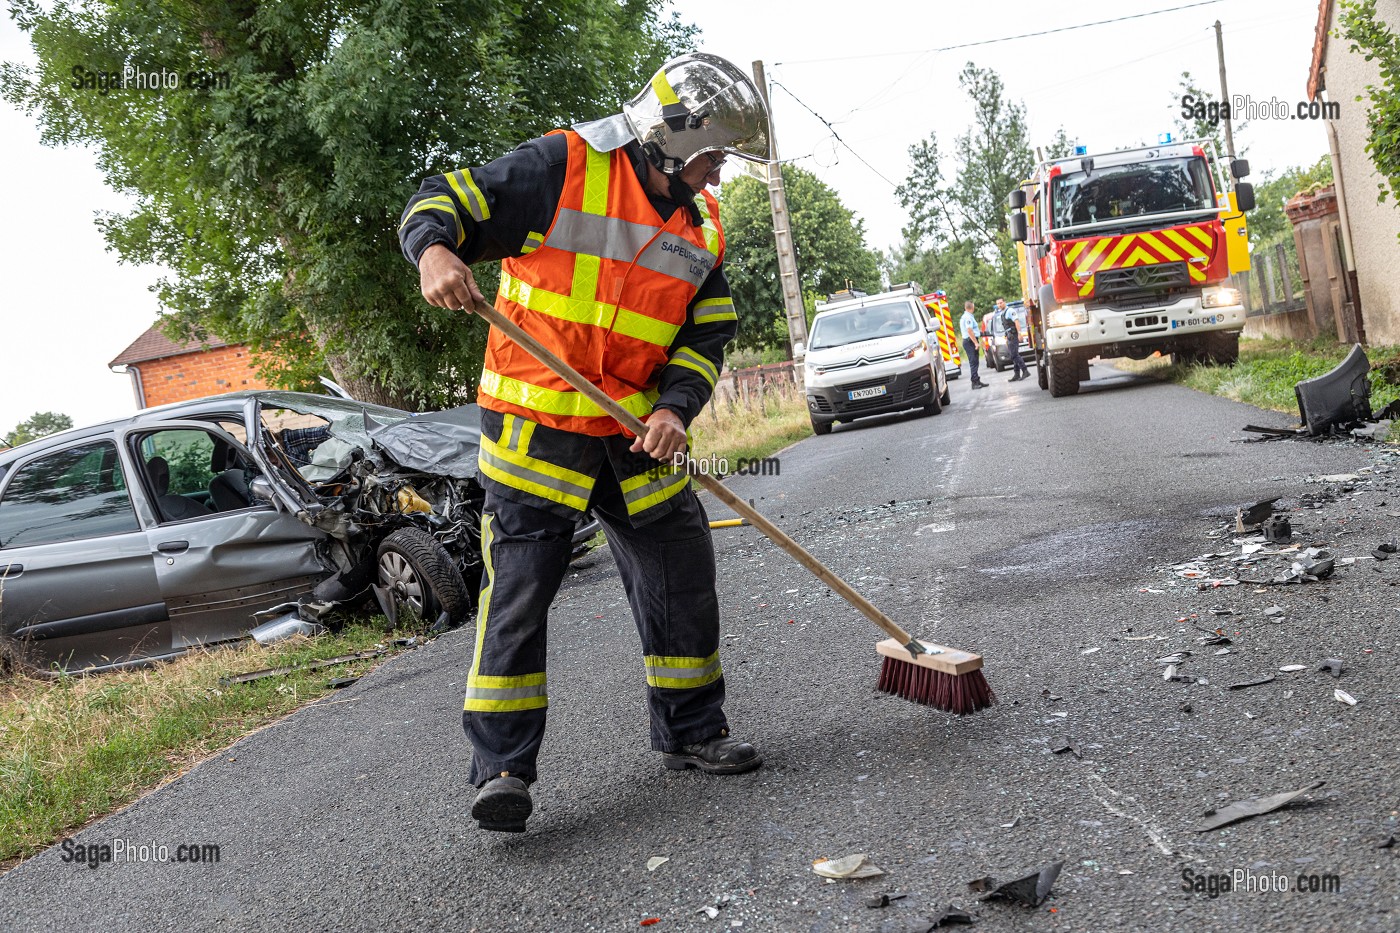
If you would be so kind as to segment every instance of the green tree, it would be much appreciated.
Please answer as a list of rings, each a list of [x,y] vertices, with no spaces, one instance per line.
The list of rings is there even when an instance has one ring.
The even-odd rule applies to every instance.
[[[734,344],[741,349],[785,348],[788,334],[778,269],[770,204],[766,185],[753,176],[743,175],[724,184],[720,201],[726,244],[725,268],[739,317],[739,333]],[[843,205],[833,189],[810,172],[790,164],[782,167],[798,273],[810,309],[811,299],[848,286],[872,292],[880,288],[878,256],[865,245],[864,221]]]
[[[1391,195],[1400,201],[1400,35],[1390,29],[1378,15],[1375,0],[1341,0],[1339,17],[1341,36],[1350,41],[1350,52],[1363,54],[1366,60],[1378,62],[1380,85],[1367,85],[1366,90],[1371,105],[1366,116],[1369,133],[1366,149],[1378,171],[1385,181],[1379,185],[1378,201],[1384,202]]]
[[[1333,183],[1333,171],[1330,156],[1324,154],[1312,167],[1291,167],[1279,173],[1266,173],[1256,187],[1256,208],[1248,214],[1248,228],[1251,244],[1257,246],[1291,240],[1291,226],[1284,211],[1285,202],[1299,193]]]
[[[960,212],[963,230],[983,247],[994,249],[998,233],[1005,232],[1008,226],[1007,195],[1030,174],[1035,161],[1027,137],[1024,103],[1008,101],[1000,74],[991,69],[979,69],[969,61],[959,76],[960,87],[971,97],[974,107],[974,124],[955,142],[958,167],[954,199]]]
[[[11,447],[50,435],[74,427],[73,418],[65,414],[53,412],[39,412],[19,423],[16,427],[3,437],[3,445]]]
[[[1042,151],[1045,160],[1055,160],[1065,158],[1072,155],[1078,142],[1068,137],[1063,127],[1060,127],[1050,141],[1044,147]]]
[[[7,63],[2,74],[5,98],[37,117],[46,145],[91,145],[110,186],[132,197],[134,209],[99,220],[109,245],[127,263],[163,263],[175,272],[158,286],[169,336],[249,342],[283,384],[299,382],[324,364],[358,398],[413,408],[449,405],[471,396],[486,329],[477,319],[429,307],[418,293],[416,275],[399,254],[395,231],[402,208],[424,176],[493,159],[524,139],[574,121],[613,113],[666,57],[692,44],[694,30],[662,15],[663,0],[559,0],[546,4],[464,0],[455,4],[317,0],[208,4],[187,0],[107,0],[98,4],[10,0],[10,15],[29,36],[39,63],[33,70]],[[108,80],[126,68],[177,75],[178,89],[110,88]]]

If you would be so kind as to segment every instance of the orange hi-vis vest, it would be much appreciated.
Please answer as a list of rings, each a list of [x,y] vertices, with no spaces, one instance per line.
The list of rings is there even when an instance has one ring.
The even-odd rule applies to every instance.
[[[568,156],[564,189],[548,232],[529,235],[526,254],[504,260],[495,307],[637,417],[648,416],[657,397],[656,386],[697,289],[723,257],[724,245],[716,199],[703,191],[702,227],[691,225],[688,210],[679,206],[664,223],[650,201],[625,149],[598,153],[573,131],[558,131],[567,136]],[[478,400],[482,407],[527,418],[548,427],[602,437],[623,432],[619,424],[493,327],[489,335]]]

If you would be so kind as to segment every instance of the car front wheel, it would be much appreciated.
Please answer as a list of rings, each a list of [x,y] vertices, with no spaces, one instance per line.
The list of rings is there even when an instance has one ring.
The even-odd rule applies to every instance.
[[[472,605],[463,579],[450,557],[433,536],[418,528],[401,528],[384,539],[377,550],[377,583],[386,590],[400,612],[407,611],[432,624],[445,612],[451,625],[459,625]]]

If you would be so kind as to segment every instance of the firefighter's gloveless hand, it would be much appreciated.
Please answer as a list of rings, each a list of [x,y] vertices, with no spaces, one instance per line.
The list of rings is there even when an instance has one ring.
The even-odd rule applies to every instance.
[[[645,436],[637,438],[629,449],[633,452],[644,452],[659,461],[671,462],[676,453],[686,448],[685,426],[680,417],[672,410],[663,408],[655,410],[646,420],[648,430]]]
[[[419,257],[420,287],[424,298],[432,305],[452,310],[472,311],[475,302],[485,302],[485,298],[479,289],[468,267],[450,249],[438,242],[428,247]]]

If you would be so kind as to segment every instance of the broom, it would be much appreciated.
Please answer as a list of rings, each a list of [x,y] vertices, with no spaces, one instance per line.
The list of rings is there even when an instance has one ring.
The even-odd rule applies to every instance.
[[[875,647],[884,660],[876,689],[912,701],[960,715],[976,712],[997,702],[982,672],[982,656],[917,640],[770,521],[708,473],[691,471],[691,476],[728,507],[756,527],[889,636]],[[491,305],[474,301],[474,311],[640,438],[646,435],[647,425],[622,407]]]

